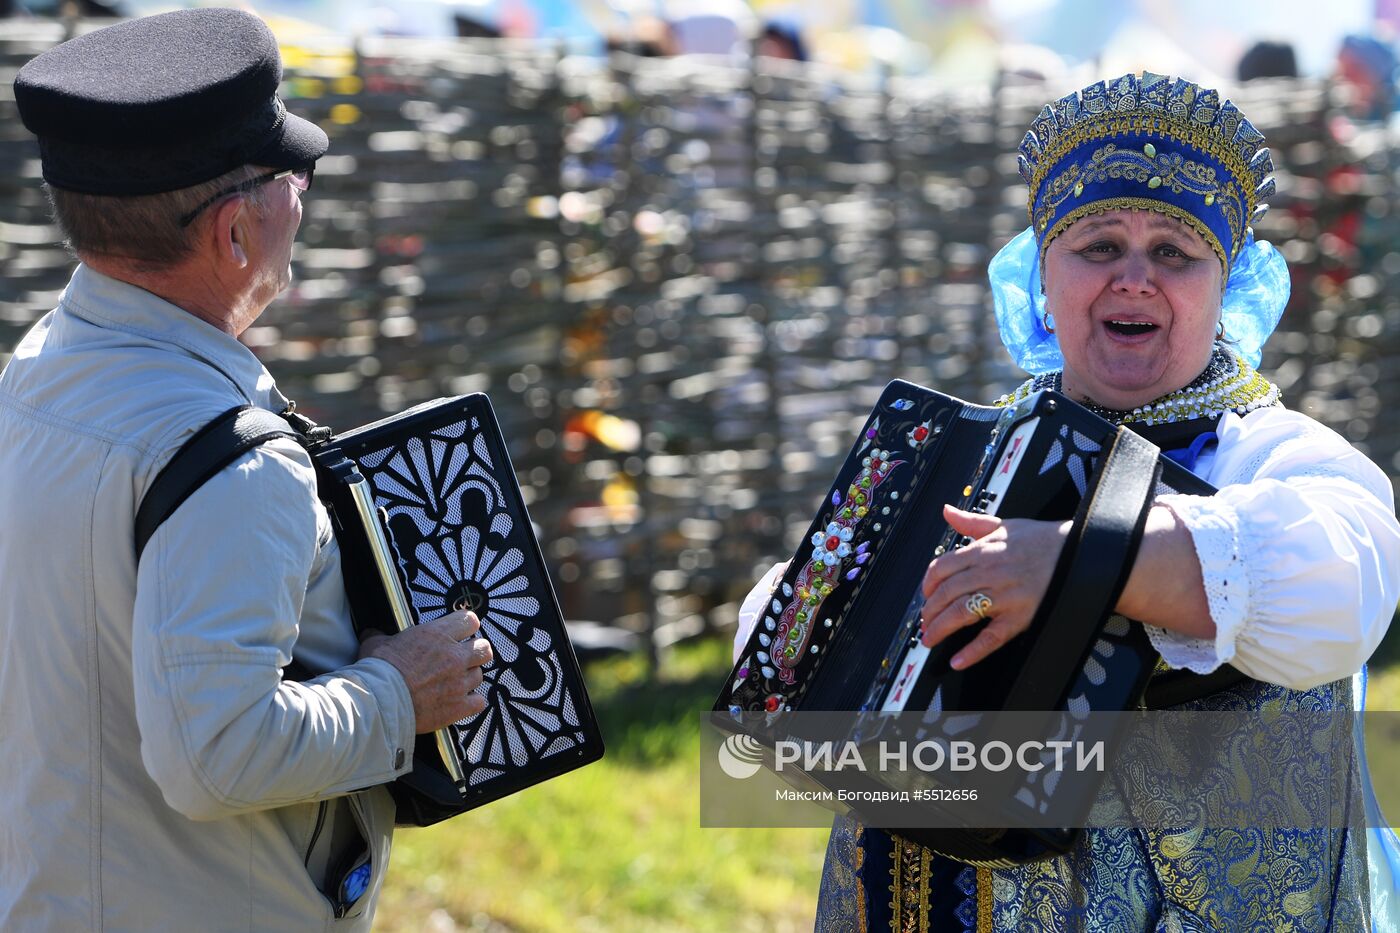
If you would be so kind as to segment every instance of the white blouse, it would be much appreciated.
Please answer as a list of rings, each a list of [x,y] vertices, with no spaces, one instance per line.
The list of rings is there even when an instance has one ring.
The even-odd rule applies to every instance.
[[[1157,499],[1171,508],[1192,534],[1216,631],[1214,639],[1196,639],[1147,625],[1150,640],[1169,665],[1205,674],[1228,662],[1252,678],[1303,690],[1356,673],[1380,643],[1400,599],[1400,526],[1394,512],[1394,494],[1388,477],[1339,435],[1300,413],[1269,407],[1241,416],[1227,413],[1218,429],[1219,445],[1199,459],[1194,472],[1219,489],[1212,497],[1169,495]],[[735,642],[736,659],[785,565],[772,567],[742,602]]]

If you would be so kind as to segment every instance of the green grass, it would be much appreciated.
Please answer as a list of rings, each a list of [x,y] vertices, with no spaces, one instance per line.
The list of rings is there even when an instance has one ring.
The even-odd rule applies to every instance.
[[[1372,782],[1384,816],[1393,827],[1400,822],[1400,789],[1394,777],[1400,773],[1400,714],[1400,682],[1400,617],[1393,621],[1387,637],[1371,660],[1368,674],[1367,711],[1391,711],[1392,715],[1380,717],[1366,716],[1367,758]]]
[[[604,760],[430,829],[402,831],[396,835],[392,867],[375,923],[376,931],[463,930],[573,931],[794,931],[811,929],[826,832],[812,829],[709,829],[699,826],[699,713],[708,709],[729,667],[728,644],[715,639],[670,651],[655,682],[648,685],[640,659],[618,659],[593,665],[585,673],[608,749]]]
[[[1368,673],[1367,710],[1386,711],[1400,711],[1400,663],[1392,663],[1385,667],[1372,666]]]
[[[811,929],[826,831],[806,829],[701,829],[698,795],[699,713],[708,708],[729,667],[728,641],[714,640],[678,647],[667,654],[657,680],[647,684],[641,659],[623,657],[591,666],[585,673],[608,748],[605,760],[427,830],[403,830],[396,836],[392,871],[380,904],[375,930],[385,933],[473,931],[618,931],[794,931]],[[1400,711],[1400,630],[1396,630],[1372,660],[1369,708]],[[1388,760],[1381,749],[1373,749],[1372,774]]]
[[[1400,711],[1400,614],[1393,620],[1386,636],[1371,659],[1368,672],[1367,709]]]

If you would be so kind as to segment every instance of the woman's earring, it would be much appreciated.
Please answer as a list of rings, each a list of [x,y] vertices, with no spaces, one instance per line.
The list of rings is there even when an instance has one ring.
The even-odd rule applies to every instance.
[[[1045,331],[1049,334],[1054,334],[1055,330],[1052,315],[1047,311],[1042,311],[1042,324]]]
[[[1225,327],[1223,321],[1223,317],[1218,320],[1217,324],[1216,341],[1219,342],[1223,342],[1227,339]]]

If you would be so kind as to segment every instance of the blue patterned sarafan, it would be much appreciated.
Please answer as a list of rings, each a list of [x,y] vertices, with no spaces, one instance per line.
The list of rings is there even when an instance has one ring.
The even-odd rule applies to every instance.
[[[1052,239],[1081,217],[1122,208],[1148,209],[1177,218],[1199,232],[1216,253],[1227,275],[1243,244],[1249,227],[1267,208],[1266,200],[1274,191],[1273,164],[1262,134],[1228,101],[1222,101],[1217,92],[1185,80],[1145,72],[1095,84],[1044,106],[1021,142],[1018,159],[1019,171],[1029,187],[1028,212],[1042,255]]]

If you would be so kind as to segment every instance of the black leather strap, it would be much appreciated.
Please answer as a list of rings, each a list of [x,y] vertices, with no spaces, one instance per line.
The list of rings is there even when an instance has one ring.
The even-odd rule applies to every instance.
[[[158,527],[196,490],[226,466],[251,449],[275,437],[286,437],[304,444],[307,440],[277,414],[249,405],[243,405],[228,410],[204,426],[184,444],[158,474],[139,506],[135,520],[135,545],[138,564],[147,543]]]
[[[1172,670],[1155,673],[1148,683],[1142,705],[1149,710],[1166,709],[1194,701],[1253,680],[1231,665],[1226,664],[1207,674],[1199,674],[1186,670]]]
[[[1134,562],[1160,473],[1157,447],[1121,426],[1110,448],[1104,456],[1084,496],[1056,572],[1059,585],[1053,584],[1043,605],[1049,607],[1047,617],[1038,625],[1027,668],[1010,688],[1006,710],[1048,710],[1058,708],[1065,683],[1063,672],[1080,667],[1106,616],[1118,600]]]

